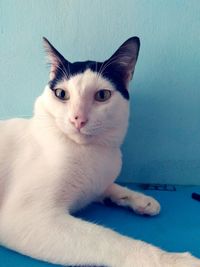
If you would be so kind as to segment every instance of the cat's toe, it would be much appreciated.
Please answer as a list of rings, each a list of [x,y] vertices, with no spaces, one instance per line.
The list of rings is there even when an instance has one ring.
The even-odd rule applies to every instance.
[[[151,197],[147,196],[141,196],[137,199],[134,199],[133,203],[132,204],[132,208],[137,214],[146,215],[154,216],[160,213],[161,208],[159,203],[158,202],[158,201]]]

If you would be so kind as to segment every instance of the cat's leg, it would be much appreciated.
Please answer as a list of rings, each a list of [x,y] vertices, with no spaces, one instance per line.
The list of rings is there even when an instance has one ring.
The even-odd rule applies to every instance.
[[[127,207],[131,208],[133,210],[137,213],[141,214],[152,215],[150,216],[157,215],[160,211],[160,204],[155,199],[151,197],[138,192],[133,191],[127,188],[114,183],[113,184],[109,186],[102,197],[101,201],[102,200],[109,198],[110,200],[120,206]]]
[[[163,251],[157,248],[140,241],[133,240],[118,234],[111,230],[78,219],[64,213],[60,214],[56,212],[50,216],[45,215],[45,213],[39,214],[25,213],[23,212],[16,218],[4,225],[5,221],[0,223],[0,239],[3,244],[26,255],[42,260],[63,265],[90,266],[122,267],[200,267],[200,261],[188,254],[171,254]]]
[[[25,255],[48,262],[64,265],[119,267],[154,267],[161,266],[156,264],[161,254],[160,250],[142,242],[133,240],[123,236],[109,229],[86,222],[63,213],[55,213],[49,216],[44,213],[34,213],[33,209],[31,212],[19,212],[18,216],[14,218],[10,215],[10,220],[2,220],[0,223],[0,243],[7,247],[17,251]],[[151,258],[151,264],[149,264],[149,258]]]

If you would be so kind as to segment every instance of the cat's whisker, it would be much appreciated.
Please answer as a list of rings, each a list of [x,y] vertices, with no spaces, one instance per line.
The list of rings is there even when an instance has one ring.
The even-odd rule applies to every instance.
[[[62,65],[64,69],[64,71],[66,74],[67,79],[71,78],[70,77],[69,63],[67,60],[68,73],[62,61],[60,60]]]
[[[60,65],[56,65],[56,68],[57,68],[62,71],[63,75],[64,75],[64,77],[68,80],[69,79],[69,76],[68,73],[65,71],[65,66],[63,65],[63,68],[60,67]],[[64,68],[64,69],[63,69]]]
[[[116,61],[117,61],[118,57],[116,56],[112,58],[111,58],[107,61],[103,62],[101,66],[97,76],[98,78],[99,80],[99,78],[103,73],[108,66],[112,64]]]
[[[103,62],[100,68],[98,73],[97,74],[98,80],[101,74],[101,69],[102,69],[104,64],[106,64],[104,63],[107,61]]]
[[[98,74],[102,75],[106,68],[111,65],[115,63],[116,62],[118,62],[118,57],[116,57],[118,56],[114,57],[107,61],[103,66],[100,73]]]
[[[64,64],[63,64],[62,60],[58,57],[57,59],[60,64],[62,65],[63,69],[58,65],[56,63],[56,67],[57,67],[61,70],[62,70],[64,75],[67,79],[68,81],[69,77],[69,74],[68,74]]]
[[[95,70],[97,73],[97,68],[98,64],[96,60],[95,63],[96,67],[95,65]]]
[[[70,69],[69,62],[67,62],[67,65],[69,78],[72,76],[70,72]]]

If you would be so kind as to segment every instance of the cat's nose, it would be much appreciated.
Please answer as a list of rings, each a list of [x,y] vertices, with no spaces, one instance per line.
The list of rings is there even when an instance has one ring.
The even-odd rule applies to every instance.
[[[80,116],[75,116],[71,118],[70,117],[70,121],[75,127],[75,128],[79,130],[86,125],[88,121],[87,119]]]

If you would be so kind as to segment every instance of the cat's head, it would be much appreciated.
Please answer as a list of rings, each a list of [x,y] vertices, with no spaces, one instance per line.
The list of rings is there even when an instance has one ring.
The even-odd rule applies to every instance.
[[[71,63],[60,54],[50,43],[45,37],[44,44],[50,64],[50,80],[41,98],[43,107],[51,116],[55,121],[58,128],[71,139],[78,143],[85,144],[91,143],[108,144],[114,144],[119,145],[122,141],[126,132],[128,122],[129,104],[128,106],[129,98],[128,85],[133,75],[139,51],[140,42],[138,37],[132,37],[122,44],[116,52],[107,60],[103,62],[89,61]]]

